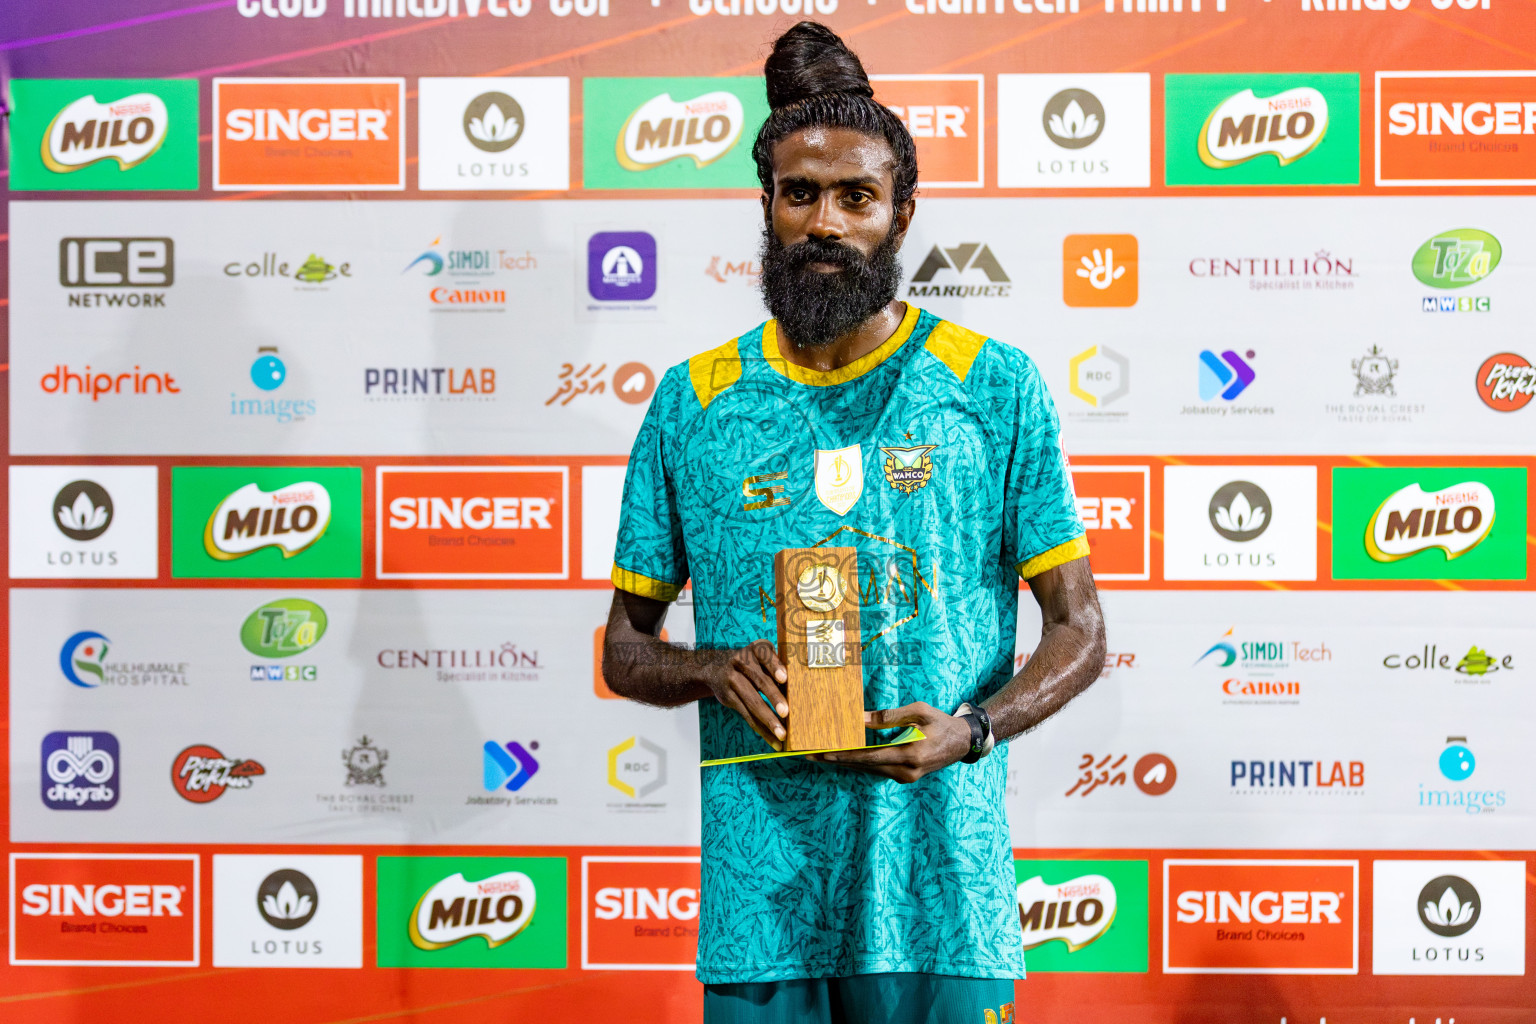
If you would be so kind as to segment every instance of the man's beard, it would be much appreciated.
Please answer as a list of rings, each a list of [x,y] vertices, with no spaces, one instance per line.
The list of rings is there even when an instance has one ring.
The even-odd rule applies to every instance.
[[[765,225],[760,259],[762,264],[761,287],[766,306],[778,322],[779,333],[799,348],[820,349],[858,328],[896,298],[901,278],[896,232],[894,228],[868,257],[850,245],[814,237],[786,247],[769,225]],[[816,261],[836,266],[842,269],[830,273],[807,268]]]

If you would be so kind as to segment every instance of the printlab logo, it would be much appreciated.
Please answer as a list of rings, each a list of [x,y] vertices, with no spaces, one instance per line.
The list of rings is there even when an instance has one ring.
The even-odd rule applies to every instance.
[[[1536,393],[1536,369],[1525,357],[1509,352],[1489,356],[1478,369],[1476,380],[1477,393],[1486,406],[1500,412],[1512,412],[1524,408]]]
[[[998,184],[1004,187],[1062,188],[1143,187],[1150,185],[1150,75],[1140,74],[1007,74],[998,76],[999,128]]]
[[[66,537],[78,541],[92,541],[103,535],[112,524],[114,508],[110,494],[101,486],[92,480],[78,480],[65,485],[58,493],[53,502],[55,524]]]
[[[1128,307],[1136,304],[1138,297],[1138,243],[1135,235],[1069,235],[1063,241],[1063,298],[1066,305],[1073,307]]]
[[[588,292],[592,299],[602,302],[635,302],[647,300],[655,295],[657,284],[657,246],[653,236],[645,232],[598,232],[591,237],[588,244]]]
[[[641,800],[665,786],[667,781],[667,753],[665,748],[642,736],[631,736],[608,750],[607,764],[609,785],[631,800]]]
[[[504,152],[516,144],[522,136],[525,118],[522,106],[512,97],[502,92],[492,91],[477,96],[466,106],[463,116],[463,130],[468,141],[478,149],[490,153]]]
[[[16,190],[195,190],[198,186],[198,85],[194,79],[49,80],[21,79],[11,81],[12,188]]]
[[[538,741],[533,741],[526,747],[514,740],[503,744],[488,739],[483,746],[483,787],[488,793],[503,789],[512,792],[520,791],[540,769],[540,764],[529,750],[538,750]]]
[[[1070,392],[1073,396],[1098,411],[1090,416],[1123,417],[1129,414],[1123,412],[1103,412],[1104,407],[1117,403],[1129,393],[1129,358],[1107,346],[1097,344],[1074,355],[1069,362]]]
[[[384,767],[389,759],[389,752],[378,747],[365,735],[359,739],[357,745],[342,751],[342,760],[347,772],[345,783],[346,787],[365,786],[385,787],[387,784],[383,776]]]
[[[258,910],[263,920],[273,927],[286,932],[301,928],[312,920],[319,906],[319,893],[313,881],[302,872],[292,869],[281,869],[270,874],[261,882],[256,894]]]
[[[909,285],[909,296],[970,298],[987,297],[1005,298],[1010,294],[1011,286],[1009,277],[986,243],[968,242],[952,247],[934,246],[914,274]],[[973,279],[983,275],[989,284],[932,282],[942,272],[950,272],[959,277]]]
[[[256,760],[227,758],[217,748],[204,744],[195,744],[186,748],[178,754],[171,768],[171,779],[176,792],[188,802],[204,804],[217,800],[227,789],[244,790],[251,787],[255,778],[266,774],[264,766]]]
[[[1459,228],[1441,232],[1424,243],[1412,254],[1411,271],[1421,284],[1443,291],[1452,291],[1479,284],[1496,270],[1502,258],[1502,247],[1497,238],[1488,232],[1473,228]],[[1421,300],[1422,312],[1491,312],[1491,297],[1486,295],[1424,295]]]
[[[1267,494],[1257,485],[1244,479],[1223,484],[1213,495],[1208,506],[1209,521],[1213,529],[1225,539],[1240,542],[1248,542],[1256,539],[1264,533],[1270,522],[1271,503]]]
[[[107,810],[115,806],[120,796],[120,747],[115,735],[105,732],[52,732],[44,736],[41,747],[42,801],[46,807],[56,810]]]
[[[1477,924],[1481,911],[1481,898],[1475,888],[1466,880],[1458,876],[1446,875],[1430,880],[1420,892],[1417,903],[1418,915],[1424,926],[1436,935],[1443,937],[1458,937],[1471,930]]]

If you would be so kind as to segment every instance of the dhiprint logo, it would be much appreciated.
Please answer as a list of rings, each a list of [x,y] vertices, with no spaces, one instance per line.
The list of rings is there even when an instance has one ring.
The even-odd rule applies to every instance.
[[[909,296],[972,298],[988,297],[1007,298],[1011,290],[1010,280],[988,245],[974,241],[947,248],[935,244],[914,274],[909,285]],[[951,271],[962,277],[983,275],[989,283],[984,285],[972,283],[965,284],[931,283],[941,271]]]
[[[503,968],[565,968],[567,944],[566,859],[557,857],[378,857],[377,862],[377,965],[383,967]]]
[[[1434,934],[1444,937],[1457,937],[1471,930],[1477,923],[1481,908],[1481,899],[1476,889],[1464,879],[1457,876],[1446,875],[1430,880],[1419,893],[1418,912],[1422,924]]]
[[[1477,373],[1476,385],[1479,396],[1486,406],[1500,412],[1513,412],[1525,407],[1536,393],[1536,369],[1524,356],[1506,352],[1488,357],[1481,365]]]
[[[12,853],[10,903],[11,965],[197,966],[199,962],[199,854],[46,854]]]
[[[1241,542],[1251,541],[1262,535],[1269,525],[1271,506],[1268,495],[1257,485],[1245,480],[1238,480],[1223,485],[1212,496],[1208,510],[1211,525],[1219,535],[1229,540]]]
[[[540,769],[539,763],[528,749],[538,750],[538,741],[532,741],[527,748],[516,741],[509,741],[503,745],[492,739],[483,744],[483,787],[488,793],[503,789],[512,792],[520,791]]]
[[[1078,150],[1093,144],[1102,134],[1105,124],[1105,109],[1096,96],[1086,90],[1073,88],[1061,91],[1047,101],[1042,112],[1042,124],[1047,135],[1053,143],[1065,149]]]
[[[180,751],[171,768],[171,779],[177,794],[189,802],[203,804],[217,800],[227,789],[244,790],[251,787],[255,778],[267,774],[264,766],[256,760],[227,758],[217,748],[204,744],[195,744]]]
[[[982,75],[921,74],[917,75],[871,75],[876,101],[887,106],[905,124],[916,146],[917,160],[923,169],[924,189],[977,188],[984,184],[986,110]]]
[[[1254,350],[1247,350],[1244,357],[1231,350],[1223,351],[1219,357],[1211,350],[1202,350],[1199,355],[1199,371],[1198,390],[1201,401],[1210,402],[1219,397],[1224,401],[1232,401],[1240,395],[1253,383],[1257,375],[1248,362],[1256,357]]]
[[[198,186],[198,82],[194,79],[20,79],[11,81],[11,187],[16,190],[195,190]]]
[[[51,732],[43,738],[41,748],[42,801],[46,807],[55,810],[108,810],[116,805],[120,796],[120,747],[115,735],[105,732]]]
[[[257,906],[263,920],[278,930],[289,931],[301,928],[312,920],[318,908],[319,896],[316,886],[308,876],[294,869],[281,869],[267,876],[257,889]]]
[[[1525,975],[1525,861],[1512,860],[1427,861],[1378,859],[1374,866],[1374,910],[1373,973],[1388,975]]]
[[[1150,74],[1004,74],[998,76],[998,185],[1007,188],[1144,188],[1150,185]]]
[[[286,854],[239,855],[215,854],[213,860],[213,963],[215,967],[302,968],[362,967],[362,857],[356,856]]]
[[[1135,235],[1068,235],[1063,242],[1063,298],[1066,305],[1073,307],[1128,307],[1136,304],[1138,296],[1138,243]]]
[[[564,189],[569,186],[569,78],[561,77],[495,78],[467,77],[442,78],[424,77],[417,79],[417,185],[422,191]]]
[[[502,92],[490,91],[476,97],[466,106],[463,117],[464,136],[479,150],[494,153],[503,152],[516,144],[522,136],[525,117],[522,108],[514,98]]]
[[[70,539],[78,541],[92,541],[103,535],[111,526],[113,514],[113,504],[110,494],[96,482],[89,480],[76,480],[64,486],[54,499],[55,522],[60,532]]]

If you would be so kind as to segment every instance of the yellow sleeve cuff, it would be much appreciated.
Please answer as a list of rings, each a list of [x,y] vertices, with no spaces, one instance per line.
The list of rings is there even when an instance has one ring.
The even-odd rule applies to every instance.
[[[1052,548],[1017,565],[1016,568],[1021,578],[1027,580],[1050,569],[1074,560],[1088,556],[1089,548],[1085,537],[1081,535],[1069,541]]]
[[[657,580],[614,564],[611,574],[611,579],[616,588],[644,597],[665,602],[675,601],[681,589],[682,584]]]

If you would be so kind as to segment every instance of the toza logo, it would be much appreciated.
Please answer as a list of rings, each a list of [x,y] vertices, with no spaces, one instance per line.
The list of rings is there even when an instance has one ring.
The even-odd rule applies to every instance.
[[[487,152],[502,152],[514,146],[523,135],[525,117],[522,107],[513,97],[501,92],[492,91],[481,94],[470,101],[463,112],[463,130],[468,141],[478,149]]]
[[[286,559],[305,551],[323,536],[331,521],[331,499],[327,490],[317,482],[305,481],[266,492],[254,483],[243,486],[220,501],[211,514],[204,529],[203,546],[208,555],[222,561],[234,560],[268,547],[278,547]]]
[[[1210,168],[1224,168],[1243,163],[1263,154],[1274,155],[1282,167],[1301,159],[1321,143],[1328,128],[1328,106],[1322,92],[1309,86],[1301,86],[1264,98],[1256,97],[1251,87],[1224,100],[1209,114],[1198,139],[1199,158]]]
[[[1450,560],[1465,554],[1488,537],[1495,519],[1495,498],[1491,488],[1479,481],[1468,481],[1428,494],[1417,482],[1402,488],[1390,495],[1371,516],[1367,524],[1365,544],[1370,557],[1379,562],[1396,561],[1433,548],[1440,548]]]
[[[1482,281],[1496,269],[1502,259],[1502,246],[1495,236],[1479,229],[1461,228],[1442,232],[1423,243],[1413,254],[1411,268],[1414,275],[1422,284],[1439,289],[1459,289]]]
[[[511,940],[531,923],[536,907],[536,892],[532,880],[522,872],[506,871],[472,883],[456,873],[434,884],[422,896],[411,913],[409,924],[410,941],[420,950],[442,949],[475,936],[483,938],[491,950]]]
[[[1272,507],[1269,497],[1261,487],[1248,481],[1238,480],[1225,484],[1214,493],[1209,503],[1208,514],[1210,523],[1219,535],[1228,540],[1243,542],[1254,540],[1263,534],[1269,525]]]
[[[1059,92],[1049,99],[1042,110],[1042,124],[1049,139],[1062,148],[1073,150],[1085,148],[1097,140],[1104,130],[1106,118],[1103,105],[1093,93],[1083,89],[1071,88]]]
[[[292,657],[310,649],[324,636],[328,622],[326,614],[318,604],[302,598],[285,598],[270,602],[253,611],[242,625],[240,636],[243,646],[252,653],[262,657],[281,658]]]
[[[699,168],[706,167],[726,155],[740,138],[745,116],[741,100],[732,92],[721,90],[707,93],[687,101],[674,101],[669,92],[653,97],[635,110],[623,124],[616,142],[616,156],[620,165],[629,171],[643,171],[677,159],[688,158]]]
[[[87,95],[68,104],[54,118],[46,130],[42,155],[44,166],[57,173],[68,173],[101,161],[114,160],[123,171],[141,164],[156,152],[165,141],[169,125],[169,113],[165,101],[155,93],[137,93],[109,103],[99,103],[94,95]]]

